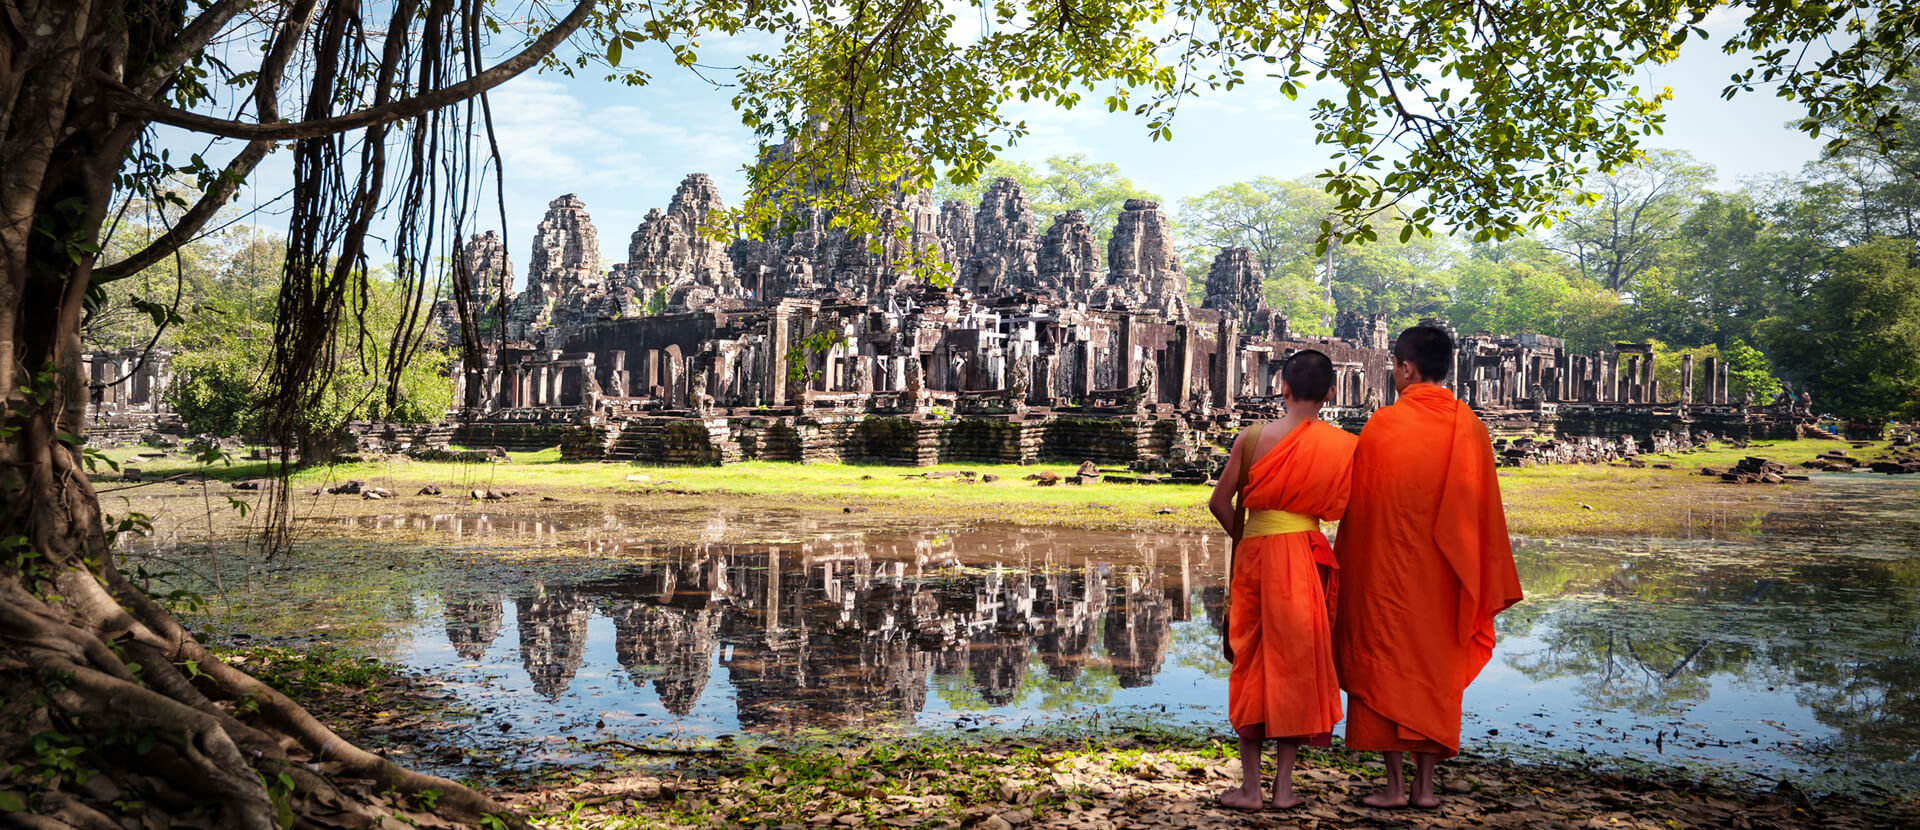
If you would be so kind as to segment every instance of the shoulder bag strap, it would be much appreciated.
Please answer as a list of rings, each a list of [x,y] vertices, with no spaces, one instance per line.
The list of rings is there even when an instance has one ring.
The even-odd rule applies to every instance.
[[[1247,515],[1245,502],[1252,463],[1257,453],[1264,421],[1251,426],[1243,439],[1234,504],[1235,517],[1231,535],[1231,545],[1228,560],[1228,576],[1229,594],[1233,575],[1234,553],[1244,533]]]
[[[1229,664],[1234,663],[1234,654],[1231,645],[1232,596],[1231,587],[1235,570],[1237,547],[1245,530],[1246,516],[1245,500],[1253,457],[1257,454],[1263,423],[1255,423],[1242,437],[1240,464],[1238,469],[1239,477],[1234,498],[1234,519],[1227,558],[1226,595],[1226,611],[1221,630],[1223,656]]]

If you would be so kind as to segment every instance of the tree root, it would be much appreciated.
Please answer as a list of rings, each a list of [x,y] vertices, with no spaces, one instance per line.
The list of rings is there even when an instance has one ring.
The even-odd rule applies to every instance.
[[[411,808],[425,792],[434,817],[473,826],[491,819],[525,829],[526,822],[486,796],[450,780],[407,770],[344,740],[292,700],[211,654],[164,610],[109,566],[100,580],[91,572],[71,570],[51,580],[60,597],[57,605],[36,597],[12,580],[0,580],[0,688],[9,700],[29,699],[56,716],[39,728],[0,723],[0,766],[26,759],[28,742],[51,732],[88,751],[113,782],[102,791],[135,790],[123,799],[104,799],[82,783],[82,775],[39,767],[41,784],[28,813],[0,813],[0,823],[26,827],[121,828],[112,812],[170,800],[213,810],[210,827],[272,830],[291,820],[300,826],[368,828]],[[122,746],[147,736],[143,752]],[[234,704],[244,698],[252,704],[245,713]]]
[[[116,572],[109,574],[114,593],[146,628],[159,634],[170,645],[173,662],[193,660],[204,678],[215,684],[231,699],[247,694],[269,726],[296,740],[315,760],[336,762],[346,774],[374,782],[379,788],[414,795],[430,791],[437,792],[437,815],[478,822],[489,815],[514,827],[532,827],[494,800],[457,782],[404,768],[348,742],[286,696],[212,655],[164,609]]]

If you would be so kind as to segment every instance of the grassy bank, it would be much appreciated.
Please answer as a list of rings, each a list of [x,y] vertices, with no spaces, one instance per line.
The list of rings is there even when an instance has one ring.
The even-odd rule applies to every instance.
[[[1001,465],[949,464],[921,468],[863,465],[750,462],[714,468],[561,462],[556,450],[513,455],[511,463],[422,462],[399,458],[302,469],[292,477],[306,515],[346,516],[477,509],[471,490],[517,491],[507,502],[549,499],[577,503],[602,503],[694,513],[724,502],[734,507],[831,517],[868,526],[939,526],[996,523],[1097,529],[1174,531],[1212,528],[1205,486],[1112,484],[1042,486],[1028,477],[1048,472],[1064,477],[1074,472],[1076,464]],[[1528,537],[1685,536],[1722,533],[1749,525],[1793,485],[1733,485],[1698,475],[1701,466],[1728,467],[1749,454],[1796,466],[1821,452],[1848,446],[1834,441],[1793,441],[1742,449],[1724,447],[1700,452],[1642,456],[1674,469],[1612,465],[1561,465],[1502,470],[1502,488],[1512,532]],[[232,490],[226,483],[262,479],[272,472],[264,461],[201,467],[182,457],[134,464],[143,478],[171,478],[160,482],[126,482],[103,470],[100,486],[107,496],[128,498],[132,508],[157,515],[203,513],[218,522],[209,505],[225,507],[227,497],[257,503],[260,491]],[[395,492],[392,501],[310,494],[351,478]],[[428,484],[444,490],[439,496],[414,495]],[[1854,451],[1856,457],[1877,458],[1879,449]],[[119,449],[108,456],[126,460],[133,451]]]

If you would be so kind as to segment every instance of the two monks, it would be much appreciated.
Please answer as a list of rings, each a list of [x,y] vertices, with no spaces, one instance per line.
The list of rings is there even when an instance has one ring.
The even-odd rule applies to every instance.
[[[1320,708],[1327,680],[1319,662],[1278,664],[1268,659],[1267,642],[1280,637],[1314,642],[1291,650],[1331,651],[1339,686],[1348,692],[1346,746],[1384,753],[1386,785],[1363,800],[1374,807],[1436,807],[1432,777],[1437,761],[1459,753],[1462,693],[1492,657],[1495,616],[1521,599],[1488,434],[1474,413],[1441,385],[1453,362],[1452,338],[1442,329],[1418,325],[1403,332],[1393,345],[1393,374],[1398,400],[1373,414],[1346,458],[1315,454],[1312,465],[1343,468],[1341,475],[1287,474],[1291,459],[1256,456],[1248,485],[1280,482],[1278,499],[1256,501],[1257,488],[1246,491],[1247,528],[1240,534],[1230,589],[1229,640],[1235,653],[1229,707],[1245,760],[1251,736],[1254,760],[1240,790],[1222,794],[1222,804],[1245,808],[1249,791],[1259,806],[1259,739],[1317,734],[1268,729],[1250,736],[1234,701],[1256,687],[1263,701],[1281,697],[1303,708]],[[1334,609],[1331,633],[1315,623],[1291,628],[1263,613],[1260,632],[1238,632],[1246,592],[1268,596],[1267,570],[1245,573],[1247,553],[1274,547],[1254,535],[1256,506],[1312,505],[1322,520],[1340,519],[1337,554],[1325,566],[1326,592]],[[1274,807],[1297,805],[1289,782],[1295,746],[1284,741]],[[1404,780],[1402,753],[1413,753],[1416,775],[1411,789]],[[1302,415],[1316,424],[1320,402],[1303,401]],[[1287,418],[1273,425],[1277,430],[1295,418],[1295,398],[1287,395]],[[1257,657],[1242,656],[1242,637],[1260,649]],[[1307,493],[1309,486],[1339,488],[1341,493]],[[1231,455],[1221,487],[1237,468]],[[1337,698],[1328,708],[1339,718]]]

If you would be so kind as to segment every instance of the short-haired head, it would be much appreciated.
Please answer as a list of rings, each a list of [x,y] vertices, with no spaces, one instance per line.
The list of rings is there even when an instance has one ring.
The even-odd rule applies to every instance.
[[[1307,349],[1295,352],[1284,361],[1281,370],[1281,379],[1286,386],[1288,395],[1295,399],[1305,401],[1326,401],[1330,396],[1334,381],[1334,373],[1331,360],[1324,354],[1315,350]]]
[[[1448,376],[1453,360],[1454,343],[1452,337],[1444,330],[1430,325],[1418,325],[1407,329],[1400,333],[1393,346],[1393,357],[1396,364],[1410,364],[1424,381],[1440,383]]]

